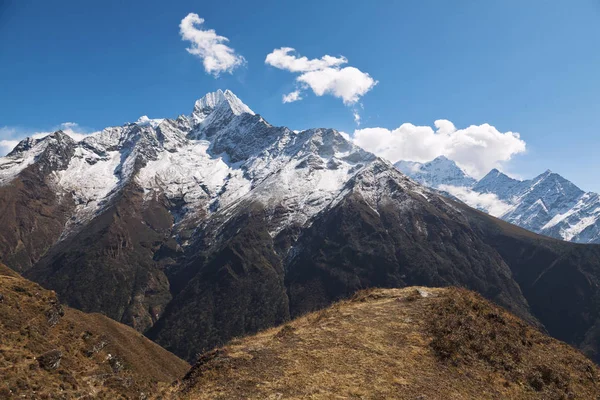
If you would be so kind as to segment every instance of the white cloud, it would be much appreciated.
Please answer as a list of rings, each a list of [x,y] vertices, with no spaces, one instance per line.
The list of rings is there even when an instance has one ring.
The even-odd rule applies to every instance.
[[[448,185],[440,185],[438,189],[449,193],[470,206],[484,211],[493,216],[499,217],[508,211],[511,207],[511,205],[502,201],[494,193],[478,193],[467,187],[460,187]]]
[[[355,110],[354,109],[353,114],[354,120],[358,127],[359,125],[360,127],[361,118],[360,114]]]
[[[14,149],[19,142],[18,140],[0,140],[0,156],[4,155],[8,153]]]
[[[299,91],[297,90],[293,91],[288,94],[284,94],[282,97],[283,104],[284,103],[289,103],[297,101],[302,100],[302,98]]]
[[[339,131],[339,133],[342,137],[348,141],[352,141],[352,140],[351,136],[347,133],[342,131]]]
[[[351,66],[340,68],[349,61],[343,56],[337,57],[326,55],[318,59],[312,59],[294,54],[295,49],[288,47],[273,50],[265,59],[265,63],[277,68],[300,74],[296,79],[299,87],[295,92],[310,88],[317,96],[330,95],[342,99],[345,105],[355,104],[358,100],[373,88],[378,83],[369,74]]]
[[[501,164],[511,159],[514,155],[525,152],[526,144],[517,132],[501,132],[489,124],[472,125],[464,129],[457,129],[452,122],[445,120],[436,120],[435,125],[436,130],[429,126],[418,126],[408,123],[402,124],[399,128],[392,130],[384,128],[368,128],[356,130],[353,136],[353,141],[358,145],[394,163],[400,160],[426,162],[443,155],[453,160],[470,175],[479,178],[494,168],[501,168]]]
[[[317,96],[321,96],[325,94],[329,94],[342,99],[345,105],[350,105],[356,103],[359,99],[374,87],[378,83],[367,73],[365,73],[354,67],[346,67],[341,69],[333,68],[327,68],[322,70],[306,72],[298,77],[297,81],[307,84]]]
[[[0,156],[5,155],[14,149],[15,146],[22,140],[27,137],[31,137],[35,139],[40,139],[58,130],[61,130],[76,141],[79,141],[93,133],[81,127],[77,123],[71,122],[65,122],[51,130],[47,131],[36,131],[19,129],[14,127],[0,127]]]
[[[180,22],[180,33],[183,40],[191,42],[191,47],[186,49],[189,53],[198,57],[202,60],[206,72],[216,77],[225,72],[232,73],[233,70],[245,63],[245,59],[231,48],[224,44],[230,40],[225,37],[217,35],[214,29],[210,29],[204,30],[199,28],[205,21],[194,13],[190,13]]]
[[[320,59],[315,59],[309,60],[306,56],[299,57],[289,53],[295,52],[295,49],[288,47],[281,47],[283,48],[273,50],[265,59],[265,63],[280,69],[287,70],[291,72],[305,72],[321,70],[329,67],[333,67],[348,63],[346,57],[335,57],[327,55],[324,56]]]

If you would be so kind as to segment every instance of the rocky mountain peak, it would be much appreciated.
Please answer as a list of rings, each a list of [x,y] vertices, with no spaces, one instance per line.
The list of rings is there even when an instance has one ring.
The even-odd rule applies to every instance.
[[[423,163],[400,160],[395,165],[396,168],[417,182],[427,186],[437,188],[443,185],[448,185],[464,187],[472,187],[477,181],[464,171],[453,161],[442,155],[429,162]]]
[[[198,125],[204,121],[214,112],[219,108],[221,113],[230,113],[236,116],[247,114],[253,115],[256,114],[232,92],[229,90],[223,91],[220,89],[215,92],[209,93],[195,102],[194,109],[191,116],[194,125]]]
[[[0,176],[0,182],[7,181],[26,167],[32,164],[37,164],[40,172],[44,175],[50,172],[66,168],[77,144],[73,139],[61,130],[58,130],[40,139],[31,138],[29,137],[24,139],[9,153],[5,159],[0,161],[0,170],[4,170],[5,173]]]
[[[17,157],[23,153],[31,149],[37,142],[37,140],[33,138],[29,137],[27,137],[19,142],[12,151],[7,154],[7,157]]]
[[[519,184],[518,180],[512,178],[495,168],[474,185],[473,189],[478,192],[483,193],[494,193],[501,199],[505,199],[510,197],[514,188]]]

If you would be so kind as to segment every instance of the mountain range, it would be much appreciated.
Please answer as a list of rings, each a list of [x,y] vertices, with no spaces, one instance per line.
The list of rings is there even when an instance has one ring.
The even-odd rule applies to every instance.
[[[563,177],[548,170],[531,180],[517,180],[495,169],[478,181],[467,174],[451,160],[443,156],[426,163],[399,161],[394,166],[417,182],[429,187],[440,190],[472,206],[511,223],[540,234],[568,241],[580,243],[600,243],[600,197],[597,193],[585,192]]]
[[[156,120],[141,118],[138,122],[107,128],[77,142],[60,130],[43,138],[22,140],[0,163],[0,261],[30,280],[56,292],[63,303],[86,312],[98,312],[132,327],[185,360],[193,361],[201,354],[234,338],[250,334],[324,307],[368,287],[399,288],[409,286],[462,286],[478,292],[535,326],[579,348],[596,360],[600,337],[600,246],[570,243],[535,234],[495,218],[411,180],[390,163],[354,145],[333,129],[311,129],[299,132],[270,124],[229,91],[216,91],[195,102],[190,114]]]

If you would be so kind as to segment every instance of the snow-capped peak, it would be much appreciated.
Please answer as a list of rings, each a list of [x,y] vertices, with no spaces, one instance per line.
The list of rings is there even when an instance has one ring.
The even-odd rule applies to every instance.
[[[395,165],[396,168],[417,182],[433,188],[437,188],[443,185],[447,185],[465,187],[470,187],[477,183],[475,179],[471,177],[465,172],[453,161],[444,156],[440,156],[429,162],[425,163],[421,163],[409,161],[398,161]]]
[[[141,126],[150,126],[154,128],[159,127],[157,126],[165,120],[163,119],[151,119],[147,116],[143,114],[135,123],[136,125]]]
[[[196,125],[202,122],[217,108],[222,105],[226,105],[233,115],[238,115],[247,114],[254,115],[256,114],[232,92],[229,90],[223,91],[219,89],[215,92],[209,93],[195,102],[194,109],[192,113],[192,120],[195,126]]]

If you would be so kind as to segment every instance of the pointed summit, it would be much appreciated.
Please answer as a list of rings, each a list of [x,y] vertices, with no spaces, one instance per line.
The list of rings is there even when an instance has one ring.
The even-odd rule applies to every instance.
[[[455,162],[442,155],[426,163],[422,163],[406,161],[400,161],[394,164],[396,168],[408,176],[415,181],[424,185],[435,188],[445,185],[465,187],[472,187],[476,182],[476,180],[463,171]]]
[[[476,192],[483,193],[492,193],[498,196],[499,199],[504,200],[508,199],[513,195],[515,190],[519,187],[520,181],[512,178],[495,168],[494,168],[477,183],[473,188]]]
[[[194,125],[198,125],[203,121],[218,108],[220,109],[224,108],[234,115],[250,114],[252,115],[256,114],[232,92],[229,90],[223,91],[220,89],[215,92],[209,93],[195,102],[194,109],[191,116]]]
[[[445,156],[444,155],[440,155],[430,162],[435,162],[442,163],[440,162],[449,163],[455,164],[455,162],[449,159]]]

